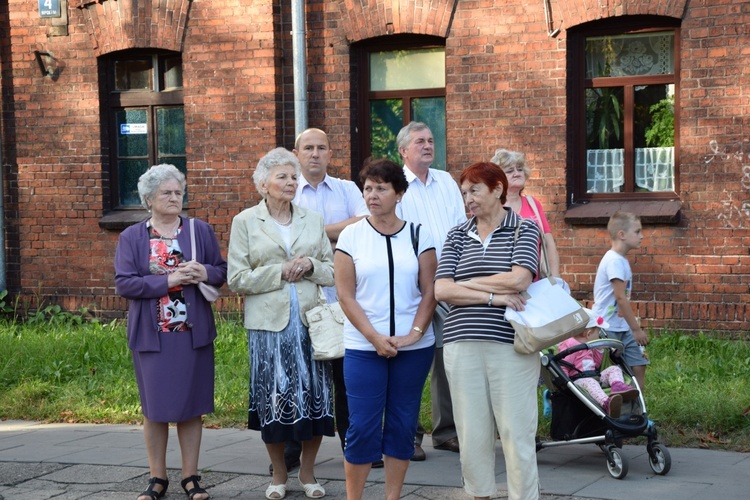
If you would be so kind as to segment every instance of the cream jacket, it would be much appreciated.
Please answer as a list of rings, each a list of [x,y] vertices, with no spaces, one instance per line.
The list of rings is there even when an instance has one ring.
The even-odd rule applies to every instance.
[[[233,218],[228,251],[228,286],[232,291],[244,295],[244,327],[249,329],[279,332],[288,325],[290,317],[290,283],[282,279],[282,265],[293,256],[309,257],[313,265],[313,271],[295,284],[302,322],[307,325],[304,312],[319,304],[318,286],[333,286],[333,259],[330,242],[326,235],[322,216],[316,212],[293,205],[293,215],[291,227],[291,250],[289,256],[283,240],[264,200],[254,207],[245,210]]]

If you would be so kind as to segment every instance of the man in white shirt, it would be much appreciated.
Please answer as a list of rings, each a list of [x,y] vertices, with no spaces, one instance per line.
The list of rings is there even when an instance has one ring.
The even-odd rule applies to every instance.
[[[434,160],[434,141],[432,131],[422,122],[411,122],[401,130],[397,137],[398,148],[404,162],[404,172],[409,186],[396,210],[397,215],[404,220],[422,224],[422,229],[429,231],[436,249],[438,260],[448,231],[455,226],[466,221],[465,205],[458,185],[448,172],[429,168]],[[435,355],[432,369],[431,388],[433,430],[432,439],[434,448],[459,452],[459,445],[453,415],[451,397],[443,363],[442,336],[444,318],[447,313],[447,305],[439,302],[433,320],[436,343]],[[425,460],[425,454],[421,447],[423,432],[420,424],[415,439],[415,454],[412,460],[417,461]]]
[[[299,134],[295,141],[294,154],[298,157],[301,167],[302,176],[299,180],[296,195],[293,203],[305,208],[316,211],[323,215],[326,233],[334,248],[339,235],[344,228],[369,214],[361,192],[355,183],[351,181],[332,177],[327,174],[327,168],[333,155],[328,137],[324,131],[316,128],[309,128]],[[332,360],[334,388],[335,392],[334,409],[336,425],[343,450],[348,423],[348,406],[343,374],[343,359]],[[288,470],[298,466],[301,447],[299,443],[289,442],[285,448],[285,458]],[[324,291],[329,304],[337,300],[335,287],[325,287]]]

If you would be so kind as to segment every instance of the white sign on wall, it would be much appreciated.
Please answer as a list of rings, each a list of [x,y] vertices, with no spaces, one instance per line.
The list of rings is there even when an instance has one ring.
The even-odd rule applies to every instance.
[[[120,131],[121,135],[126,135],[147,134],[147,123],[134,123],[132,124],[120,124]]]

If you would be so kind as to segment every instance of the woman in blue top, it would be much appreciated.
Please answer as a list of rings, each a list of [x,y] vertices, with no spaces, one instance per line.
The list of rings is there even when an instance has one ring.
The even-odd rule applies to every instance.
[[[354,500],[361,498],[372,463],[384,456],[387,499],[399,499],[407,468],[414,451],[414,440],[423,386],[432,362],[434,343],[431,321],[436,306],[433,281],[436,265],[436,254],[427,231],[415,232],[418,226],[396,217],[395,209],[408,186],[402,167],[389,160],[375,160],[363,170],[364,197],[371,216],[345,228],[339,237],[334,257],[335,281],[340,303],[347,318],[344,327],[344,373],[351,422],[346,435],[345,460],[347,499]]]

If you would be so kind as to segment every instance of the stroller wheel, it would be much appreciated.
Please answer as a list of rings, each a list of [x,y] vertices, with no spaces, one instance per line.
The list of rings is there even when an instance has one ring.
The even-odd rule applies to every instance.
[[[621,449],[612,446],[607,448],[607,467],[611,476],[616,479],[622,479],[628,474],[629,462],[627,457],[623,454]]]
[[[661,475],[666,475],[671,468],[671,456],[666,446],[665,446],[660,443],[655,443],[649,451],[649,464],[654,473]]]

